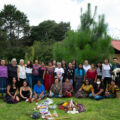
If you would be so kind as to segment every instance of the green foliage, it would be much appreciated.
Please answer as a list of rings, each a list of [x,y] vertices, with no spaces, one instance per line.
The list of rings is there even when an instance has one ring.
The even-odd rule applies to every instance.
[[[33,26],[31,29],[31,38],[34,43],[34,40],[42,41],[46,42],[44,41],[47,41],[51,39],[58,41],[60,41],[64,39],[65,35],[65,34],[70,28],[70,23],[66,23],[60,22],[62,23],[57,23],[54,21],[49,20],[41,22],[38,26]]]
[[[47,63],[51,60],[53,59],[52,52],[53,45],[54,41],[52,40],[49,41],[51,42],[43,42],[35,41],[32,47],[28,47],[25,53],[25,61],[30,60],[33,62],[36,58],[37,59],[40,61],[45,61],[43,62]]]
[[[99,21],[97,22],[95,21],[96,9],[98,7],[95,7],[94,15],[92,18],[90,4],[88,4],[88,10],[84,13],[82,14],[80,18],[81,18],[81,25],[77,32],[71,31],[67,32],[65,39],[60,43],[56,43],[56,44],[53,49],[53,58],[57,60],[58,61],[62,61],[60,60],[64,59],[68,62],[74,60],[72,59],[76,59],[77,62],[82,62],[86,59],[87,59],[91,62],[90,63],[94,62],[95,63],[98,61],[103,61],[104,58],[109,57],[110,57],[111,54],[112,56],[113,50],[111,46],[111,39],[109,35],[107,35],[107,25],[104,20],[104,15],[99,16]]]

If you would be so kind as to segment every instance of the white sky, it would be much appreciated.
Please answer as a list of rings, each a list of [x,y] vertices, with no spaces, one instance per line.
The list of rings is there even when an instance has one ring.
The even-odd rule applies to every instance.
[[[66,22],[70,22],[72,29],[76,30],[78,27],[80,23],[80,9],[82,6],[83,10],[84,11],[85,11],[88,3],[91,3],[92,11],[93,11],[94,6],[97,5],[98,7],[97,14],[105,14],[105,19],[109,26],[108,32],[113,38],[120,39],[120,0],[0,0],[0,10],[2,10],[5,3],[6,4],[12,4],[16,6],[17,8],[18,9],[25,13],[30,21],[30,25],[37,25],[41,22],[48,19],[53,20],[54,20],[57,22],[63,21]]]

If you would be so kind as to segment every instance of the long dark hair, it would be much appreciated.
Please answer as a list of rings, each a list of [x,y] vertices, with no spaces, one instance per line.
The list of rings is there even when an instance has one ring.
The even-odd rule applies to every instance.
[[[32,68],[33,66],[31,60],[29,65],[28,63],[27,66],[28,68]]]
[[[98,69],[98,64],[100,63],[101,64],[100,68],[100,72],[102,72],[102,62],[99,61],[98,63],[97,61],[97,67]]]

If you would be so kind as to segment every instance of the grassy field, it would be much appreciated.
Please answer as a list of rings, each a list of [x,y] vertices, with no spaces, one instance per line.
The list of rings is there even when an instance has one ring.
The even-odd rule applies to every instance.
[[[63,120],[65,118],[63,117],[68,117],[68,120],[120,120],[120,99],[106,99],[99,101],[97,101],[89,99],[80,99],[72,98],[75,101],[82,104],[86,107],[86,112],[78,114],[73,115],[65,113],[64,111],[60,110],[57,108],[56,110],[59,116],[59,120]],[[31,104],[27,102],[21,102],[17,104],[8,104],[2,101],[4,100],[0,99],[0,120],[32,120],[29,115],[26,114],[30,113],[30,114],[34,112],[33,110],[35,107],[35,102],[31,103]],[[58,103],[69,101],[71,98],[64,98],[58,99],[60,98],[54,98],[53,100],[55,104],[60,104]],[[51,113],[53,112],[52,110]]]

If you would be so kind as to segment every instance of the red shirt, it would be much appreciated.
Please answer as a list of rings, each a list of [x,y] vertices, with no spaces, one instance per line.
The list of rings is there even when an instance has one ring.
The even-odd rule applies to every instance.
[[[94,71],[88,70],[86,74],[87,74],[87,79],[90,79],[95,80],[97,73],[97,71],[95,69]]]

